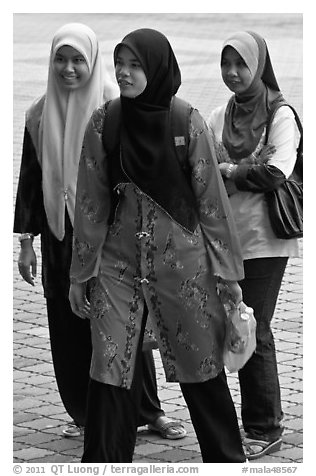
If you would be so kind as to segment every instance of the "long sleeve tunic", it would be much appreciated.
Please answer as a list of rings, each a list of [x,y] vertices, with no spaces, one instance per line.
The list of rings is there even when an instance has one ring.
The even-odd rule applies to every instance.
[[[71,278],[83,283],[95,276],[91,297],[91,325],[93,348],[91,376],[94,380],[122,387],[129,388],[132,380],[137,346],[140,337],[144,303],[148,306],[150,320],[155,332],[166,375],[167,381],[193,382],[202,381],[215,377],[223,368],[223,346],[225,334],[225,312],[217,294],[216,285],[219,277],[228,280],[239,280],[243,278],[242,256],[228,198],[219,172],[211,139],[204,121],[196,110],[191,113],[190,124],[189,164],[191,171],[191,183],[199,210],[199,224],[193,234],[185,230],[151,199],[132,183],[120,183],[114,190],[118,197],[115,213],[111,212],[112,196],[107,159],[102,143],[102,130],[107,107],[102,107],[94,112],[86,131],[78,175]],[[114,215],[109,225],[109,217]]]

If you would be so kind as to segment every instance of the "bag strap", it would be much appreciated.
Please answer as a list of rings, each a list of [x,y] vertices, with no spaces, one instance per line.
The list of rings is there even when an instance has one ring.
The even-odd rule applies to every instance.
[[[284,100],[282,100],[271,104],[271,108],[268,117],[266,128],[265,144],[267,144],[272,122],[277,111],[280,107],[285,106],[289,107],[292,111],[294,114],[298,129],[299,129],[300,135],[300,141],[297,149],[298,153],[303,151],[303,127],[301,122],[299,116],[294,107],[289,104]]]
[[[299,144],[297,148],[297,153],[295,165],[292,173],[290,179],[294,178],[297,182],[302,183],[303,181],[303,127],[299,117],[294,107],[289,104],[283,99],[276,101],[274,104],[272,101],[270,112],[268,118],[266,127],[265,144],[267,144],[272,122],[275,115],[277,111],[280,107],[285,106],[289,107],[292,111],[294,115],[296,122],[298,128],[300,133],[300,139]]]
[[[186,173],[189,165],[187,159],[188,155],[189,143],[189,134],[190,116],[193,109],[191,105],[182,99],[175,96],[172,99],[170,108],[171,122],[171,133],[175,148],[178,159],[180,164]]]
[[[114,151],[115,147],[119,142],[120,118],[121,112],[120,98],[116,98],[105,103],[104,107],[106,110],[102,132],[102,141],[105,151],[109,154]]]

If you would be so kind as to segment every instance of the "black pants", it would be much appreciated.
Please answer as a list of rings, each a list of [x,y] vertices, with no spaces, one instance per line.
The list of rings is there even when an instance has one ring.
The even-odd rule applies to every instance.
[[[90,328],[90,324],[88,320],[82,320],[72,312],[69,301],[66,297],[61,296],[47,299],[47,310],[52,356],[55,375],[58,388],[61,399],[67,412],[77,425],[85,425],[85,417],[87,394],[88,390],[90,365],[92,350]]]
[[[271,324],[282,280],[288,260],[287,256],[286,257],[264,258],[247,260],[244,262],[245,278],[240,284],[242,288],[244,302],[254,309],[254,315],[257,322],[256,336],[257,340],[256,351],[247,363],[239,372],[239,378],[241,393],[242,412],[241,413],[244,429],[251,437],[272,441],[280,437],[283,431],[281,423],[283,416],[281,405],[280,389],[274,340],[271,328]]]
[[[92,350],[89,320],[82,320],[72,312],[68,298],[61,296],[47,299],[47,309],[53,365],[57,383],[61,399],[67,412],[76,424],[84,426],[89,380],[89,373]],[[139,419],[139,426],[154,422],[160,415],[164,415],[157,393],[157,388],[155,366],[152,351],[147,349],[141,355],[143,370],[143,380],[140,386],[142,390],[142,396]]]
[[[142,384],[141,382],[142,392],[141,400],[138,423],[138,426],[142,426],[148,424],[153,424],[158,417],[165,414],[161,407],[160,401],[158,395],[157,383],[155,365],[153,354],[152,350],[147,350],[141,352],[142,368]]]
[[[101,383],[91,379],[89,388],[86,425],[85,429],[83,462],[99,463],[103,462],[132,463],[136,440],[139,417],[139,410],[142,399],[142,367],[141,346],[140,342],[136,359],[135,371],[132,386],[129,390]],[[245,457],[243,451],[236,413],[226,380],[224,370],[215,378],[203,383],[181,384],[181,388],[188,407],[200,446],[203,462],[245,462]]]

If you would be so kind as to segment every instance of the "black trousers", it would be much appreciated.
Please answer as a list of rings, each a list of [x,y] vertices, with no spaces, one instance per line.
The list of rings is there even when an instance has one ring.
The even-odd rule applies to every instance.
[[[188,407],[192,423],[194,427],[201,450],[202,459],[204,463],[236,463],[245,461],[245,456],[243,451],[240,433],[235,409],[227,383],[224,369],[217,377],[202,383],[190,383],[180,384],[183,395]]]
[[[83,463],[91,462],[96,463],[106,462],[127,463],[132,463],[137,434],[137,427],[139,420],[139,411],[142,399],[142,380],[143,376],[141,343],[140,341],[137,353],[135,371],[132,385],[130,390],[101,383],[91,379],[89,387],[86,425],[85,429]],[[245,461],[236,413],[227,383],[224,370],[217,377],[202,383],[181,384],[181,388],[189,410],[194,428],[200,445],[203,462],[231,462],[236,463]]]
[[[148,424],[153,424],[158,417],[165,414],[161,407],[160,401],[158,397],[157,381],[156,376],[155,364],[152,350],[147,350],[141,352],[142,370],[142,381],[141,385],[142,389],[141,401],[139,413],[138,426],[142,426]]]
[[[272,441],[280,437],[283,431],[283,427],[281,423],[283,416],[275,346],[271,325],[283,276],[288,262],[288,257],[274,257],[253,259],[244,261],[245,279],[239,283],[242,288],[244,301],[254,309],[254,315],[257,322],[256,336],[257,340],[256,351],[246,364],[239,372],[242,408],[241,413],[244,430],[252,437],[263,440]]]
[[[61,399],[67,412],[77,425],[84,426],[89,382],[89,375],[91,356],[92,352],[90,326],[89,320],[82,320],[72,312],[68,298],[61,295],[46,299],[51,349],[55,376]],[[164,414],[158,397],[155,366],[152,351],[146,349],[141,355],[143,370],[143,380],[140,384],[142,391],[142,396],[138,426],[154,422],[159,416]]]
[[[85,425],[85,417],[87,394],[88,390],[90,365],[92,350],[90,328],[90,324],[88,320],[82,320],[72,312],[69,301],[65,296],[58,296],[60,297],[47,298],[47,311],[50,337],[50,341],[54,370],[59,393],[64,406],[70,417],[79,425]]]

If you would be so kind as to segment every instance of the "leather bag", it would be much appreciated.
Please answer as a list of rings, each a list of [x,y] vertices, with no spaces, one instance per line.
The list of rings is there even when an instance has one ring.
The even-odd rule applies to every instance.
[[[295,166],[291,176],[275,189],[266,192],[265,196],[268,207],[268,211],[271,224],[273,231],[277,238],[286,239],[299,238],[303,236],[303,128],[297,113],[294,108],[285,102],[280,102],[271,111],[266,130],[266,144],[268,141],[268,136],[270,128],[274,115],[278,108],[285,105],[291,108],[295,116],[296,122],[301,134],[299,145],[297,149],[297,156]]]

